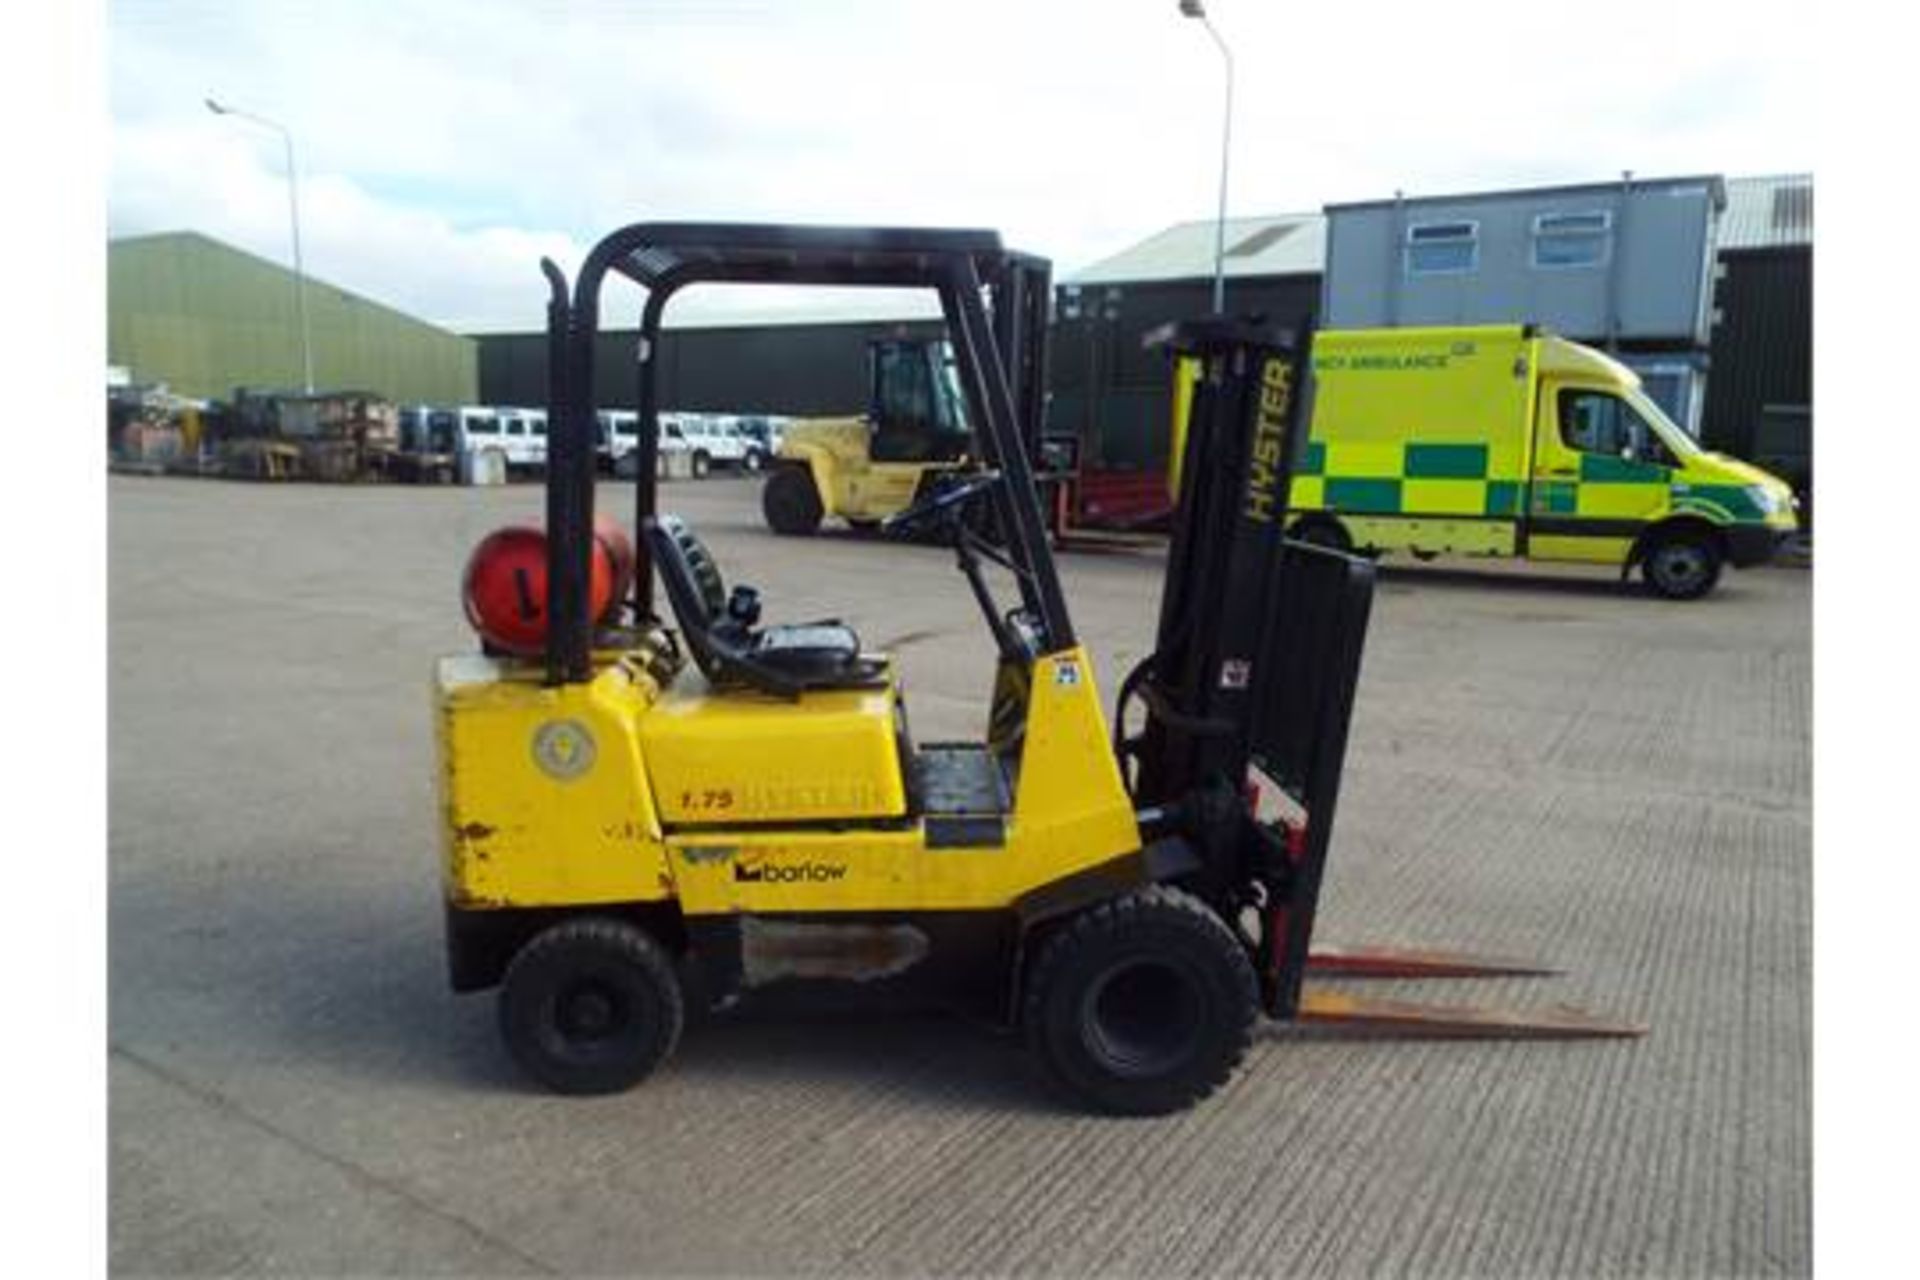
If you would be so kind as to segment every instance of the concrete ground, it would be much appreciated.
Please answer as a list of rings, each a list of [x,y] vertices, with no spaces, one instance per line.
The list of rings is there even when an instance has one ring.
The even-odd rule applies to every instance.
[[[1014,1045],[944,1020],[732,1023],[693,1032],[663,1074],[623,1097],[571,1101],[532,1091],[498,1046],[490,997],[451,997],[442,970],[427,681],[435,654],[472,648],[456,590],[465,551],[502,519],[539,513],[540,491],[289,487],[118,477],[110,482],[111,1261],[116,1273],[958,1273],[1434,1275],[1805,1275],[1810,1269],[1810,574],[1796,569],[1736,573],[1705,603],[1662,605],[1595,572],[1409,565],[1382,575],[1321,920],[1323,939],[1471,948],[1561,961],[1567,977],[1445,985],[1425,996],[1537,1007],[1564,1001],[1652,1024],[1645,1041],[1582,1043],[1383,1042],[1269,1030],[1231,1086],[1199,1110],[1157,1122],[1088,1118],[1059,1107]],[[763,532],[751,481],[671,484],[664,502],[695,521],[731,577],[763,586],[770,618],[840,614],[901,656],[921,738],[977,733],[990,666],[984,633],[947,553],[833,537],[792,543]],[[1061,562],[1077,625],[1111,674],[1141,654],[1155,620],[1159,557],[1078,554]]]

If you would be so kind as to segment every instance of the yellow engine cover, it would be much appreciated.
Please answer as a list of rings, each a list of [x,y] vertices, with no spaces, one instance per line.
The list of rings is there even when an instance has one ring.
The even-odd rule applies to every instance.
[[[465,654],[440,661],[435,688],[445,883],[448,899],[463,908],[563,905],[661,900],[675,892],[652,799],[645,784],[637,725],[655,694],[655,684],[640,666],[621,662],[602,668],[589,683],[547,688],[537,668]]]
[[[904,817],[907,806],[896,733],[896,696],[891,683],[881,688],[808,692],[795,702],[731,691],[720,697],[696,681],[669,690],[638,723],[642,754],[662,821],[669,825],[728,825]]]
[[[720,696],[685,674],[678,680],[645,653],[596,655],[596,671],[586,683],[547,687],[537,666],[470,655],[441,661],[435,692],[446,896],[461,910],[584,906],[676,900],[686,914],[1004,910],[1026,893],[1139,850],[1139,828],[1110,744],[1089,658],[1077,648],[1039,658],[1011,696],[1026,704],[1019,770],[1002,843],[930,846],[926,822],[909,817],[895,686],[811,692],[791,702],[734,689]]]

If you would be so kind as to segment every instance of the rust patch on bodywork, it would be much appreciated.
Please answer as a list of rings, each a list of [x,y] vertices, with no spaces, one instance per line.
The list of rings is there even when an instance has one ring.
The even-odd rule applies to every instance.
[[[733,859],[739,852],[739,845],[717,845],[686,845],[679,849],[681,856],[690,864],[720,863]]]
[[[496,827],[478,822],[470,822],[452,828],[452,847],[456,868],[463,870],[465,862],[469,859],[483,862],[488,860],[489,852],[486,842],[498,832]]]
[[[757,987],[783,979],[833,979],[868,982],[901,974],[923,960],[931,948],[926,933],[907,924],[822,924],[764,920],[748,917],[741,922],[742,975],[746,986]]]
[[[461,905],[496,905],[495,900],[482,897],[472,892],[471,882],[474,872],[472,864],[489,862],[490,858],[488,842],[499,830],[494,826],[478,822],[470,822],[463,824],[449,824],[447,849],[449,898]]]

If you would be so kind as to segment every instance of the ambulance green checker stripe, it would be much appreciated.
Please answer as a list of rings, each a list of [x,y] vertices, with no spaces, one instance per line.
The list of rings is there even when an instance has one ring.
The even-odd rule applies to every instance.
[[[1522,484],[1514,480],[1488,480],[1489,450],[1486,444],[1438,443],[1408,443],[1404,446],[1399,477],[1342,477],[1326,475],[1327,449],[1323,441],[1309,440],[1297,471],[1303,477],[1324,477],[1322,507],[1355,514],[1392,515],[1403,514],[1402,480],[1438,479],[1483,481],[1484,491],[1481,515],[1489,516],[1519,516]]]
[[[1330,509],[1357,514],[1401,514],[1401,482],[1396,479],[1366,478],[1327,478],[1324,483],[1324,505]]]
[[[1403,511],[1403,479],[1483,480],[1485,488],[1481,514],[1490,517],[1520,517],[1524,483],[1516,480],[1488,480],[1489,449],[1483,444],[1409,442],[1404,446],[1399,478],[1327,476],[1327,447],[1324,441],[1309,440],[1297,471],[1301,477],[1323,477],[1322,508],[1362,515],[1420,514]],[[1577,517],[1580,485],[1668,487],[1672,473],[1669,468],[1600,454],[1584,454],[1580,456],[1578,481],[1537,481],[1534,486],[1534,513]],[[1691,512],[1721,523],[1761,520],[1766,517],[1743,486],[1697,486],[1673,497],[1673,513]]]
[[[1764,521],[1767,514],[1759,507],[1746,487],[1729,485],[1692,485],[1685,494],[1676,494],[1673,501],[1674,512],[1691,512],[1724,522]]]
[[[1489,468],[1489,450],[1485,444],[1430,444],[1408,443],[1405,448],[1403,474],[1408,478],[1485,479]]]
[[[1484,507],[1486,515],[1516,517],[1520,514],[1522,486],[1520,482],[1511,480],[1488,480]]]
[[[1401,477],[1416,479],[1485,479],[1489,466],[1489,448],[1483,444],[1430,443],[1407,443],[1404,448]],[[1323,476],[1326,471],[1326,444],[1321,441],[1309,441],[1297,472],[1305,476]]]
[[[1668,483],[1670,472],[1668,468],[1653,464],[1638,462],[1610,455],[1586,453],[1579,456],[1579,479],[1585,483],[1657,485],[1664,486]]]
[[[1573,516],[1577,514],[1577,485],[1570,481],[1542,481],[1534,485],[1534,511],[1539,514]]]

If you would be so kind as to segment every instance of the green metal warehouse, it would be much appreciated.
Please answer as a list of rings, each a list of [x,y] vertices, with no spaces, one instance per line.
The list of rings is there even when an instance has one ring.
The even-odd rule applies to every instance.
[[[112,239],[108,247],[108,364],[127,369],[136,383],[165,382],[174,393],[195,398],[228,398],[236,387],[298,388],[303,380],[294,273],[284,267],[193,231]],[[369,390],[396,402],[461,403],[474,401],[478,384],[475,342],[310,277],[305,280],[315,384],[319,390]]]

